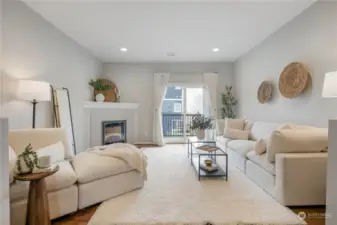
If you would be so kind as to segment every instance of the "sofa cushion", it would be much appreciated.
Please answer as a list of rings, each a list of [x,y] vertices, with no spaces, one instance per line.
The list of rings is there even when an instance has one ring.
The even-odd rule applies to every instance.
[[[76,183],[77,180],[76,175],[69,161],[63,161],[56,164],[60,165],[59,166],[59,171],[58,171],[52,175],[46,178],[45,179],[47,192],[51,192],[63,189],[71,186]],[[10,200],[13,201],[25,199],[27,198],[29,190],[29,182],[27,181],[15,181],[14,183],[10,185]]]
[[[73,152],[71,144],[67,137],[66,131],[62,128],[39,128],[35,129],[26,129],[10,130],[8,137],[8,143],[16,152],[18,154],[22,153],[27,145],[27,143],[31,143],[32,147],[33,147],[33,151],[61,141],[64,147],[65,158],[70,160],[73,156]]]
[[[55,191],[69,187],[74,184],[76,183],[77,179],[76,175],[70,162],[68,161],[63,161],[57,163],[59,166],[59,171],[58,171],[52,175],[46,178],[45,179],[47,191],[50,192]]]
[[[218,136],[217,138],[216,136],[216,142],[220,142],[218,143],[223,147],[227,148],[228,146],[227,147],[228,142],[232,140],[232,139],[227,138],[222,136]]]
[[[10,199],[11,203],[13,201],[25,199],[27,198],[29,189],[29,182],[27,181],[14,181],[10,186]]]
[[[273,132],[270,138],[267,149],[267,158],[269,162],[275,162],[275,155],[278,153],[306,153],[321,152],[327,149],[328,145],[328,129],[322,128],[318,128],[314,129],[283,129],[277,130]]]
[[[247,153],[253,150],[255,143],[255,141],[247,140],[233,140],[229,142],[228,142],[227,146],[232,150],[238,154],[245,158],[247,158]]]
[[[271,163],[267,160],[267,156],[266,153],[259,155],[254,151],[251,151],[247,153],[247,155],[248,159],[255,163],[255,164],[260,166],[261,167],[269,173],[275,175],[276,175],[275,168],[275,163]]]
[[[74,157],[72,163],[76,174],[78,179],[78,183],[86,183],[111,176],[126,172],[133,170],[131,167],[122,160],[116,158],[104,156],[88,152],[82,152]]]
[[[265,139],[265,140],[269,139],[270,136],[272,132],[280,128],[280,127],[284,124],[280,123],[264,122],[256,121],[258,122],[254,122],[253,125],[251,129],[250,138],[255,141],[261,139]]]
[[[14,174],[15,164],[17,159],[17,155],[15,151],[10,147],[12,146],[8,146],[9,150],[9,183],[11,184],[14,180],[13,176]]]
[[[240,130],[236,129],[230,129],[232,128],[227,129],[227,127],[224,131],[223,137],[224,136],[226,138],[240,140],[248,140],[249,132],[249,131]]]

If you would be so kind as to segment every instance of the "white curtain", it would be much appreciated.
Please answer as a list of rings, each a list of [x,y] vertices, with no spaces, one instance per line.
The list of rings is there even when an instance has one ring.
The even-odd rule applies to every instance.
[[[162,146],[165,144],[163,135],[162,120],[162,104],[166,93],[166,89],[169,81],[170,75],[169,73],[155,73],[154,76],[154,83],[153,81],[154,87],[154,116],[153,139],[154,143],[160,146]]]
[[[215,129],[218,130],[218,127],[216,121],[218,115],[217,104],[217,92],[218,78],[218,74],[216,73],[204,73],[203,76],[204,87],[205,92],[206,92],[204,96],[207,96],[208,98],[206,101],[208,106],[206,107],[210,108],[210,116],[214,119]],[[207,134],[207,136],[210,136],[214,134],[212,134]]]

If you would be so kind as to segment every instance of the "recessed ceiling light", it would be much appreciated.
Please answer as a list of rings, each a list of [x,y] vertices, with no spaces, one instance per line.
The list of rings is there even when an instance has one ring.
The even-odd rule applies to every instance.
[[[120,51],[125,52],[127,52],[127,48],[120,48]]]
[[[219,50],[219,48],[213,48],[212,51],[214,52],[218,52]]]

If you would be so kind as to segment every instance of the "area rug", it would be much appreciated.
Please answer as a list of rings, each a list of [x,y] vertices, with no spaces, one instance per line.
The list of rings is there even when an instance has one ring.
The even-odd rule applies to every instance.
[[[278,203],[248,178],[243,173],[236,169],[231,167],[229,171],[229,178],[227,182],[223,179],[210,179],[198,181],[195,170],[190,164],[190,160],[187,156],[187,151],[185,145],[166,145],[168,146],[157,148],[148,148],[143,151],[148,156],[148,180],[143,188],[117,197],[104,202],[99,207],[91,219],[88,225],[97,225],[130,224],[141,225],[154,224],[163,225],[198,224],[233,225],[255,224],[262,225],[298,225],[306,223],[298,218],[292,211]],[[225,161],[218,162],[224,166]]]

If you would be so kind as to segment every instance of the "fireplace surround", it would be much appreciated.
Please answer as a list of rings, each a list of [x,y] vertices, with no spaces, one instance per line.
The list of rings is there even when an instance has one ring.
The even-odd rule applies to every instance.
[[[127,141],[127,121],[125,120],[111,120],[109,121],[102,121],[102,145],[106,145],[116,143],[126,143]]]

